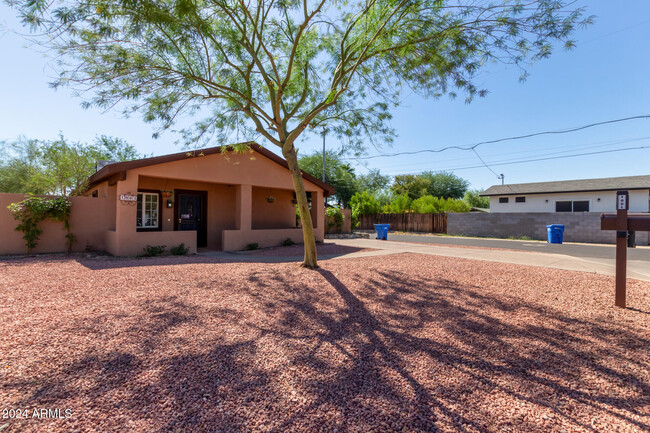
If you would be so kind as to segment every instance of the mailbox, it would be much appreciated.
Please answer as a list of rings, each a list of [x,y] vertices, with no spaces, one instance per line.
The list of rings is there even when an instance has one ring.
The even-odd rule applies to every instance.
[[[650,231],[650,213],[627,213],[627,231]],[[603,213],[601,216],[601,230],[617,230],[617,213]]]
[[[626,308],[626,270],[628,237],[628,233],[639,231],[650,231],[650,213],[628,213],[629,205],[629,196],[628,191],[617,191],[616,213],[605,213],[601,214],[601,230],[616,230],[616,285],[615,306]]]

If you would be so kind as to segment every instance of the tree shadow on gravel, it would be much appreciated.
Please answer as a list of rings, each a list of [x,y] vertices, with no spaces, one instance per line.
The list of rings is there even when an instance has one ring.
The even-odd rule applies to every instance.
[[[394,431],[424,432],[447,431],[603,431],[648,429],[647,412],[650,402],[648,335],[630,325],[604,321],[603,317],[569,314],[507,294],[491,293],[484,288],[437,277],[423,277],[391,270],[377,270],[372,274],[332,263],[314,272],[266,267],[248,272],[234,291],[222,286],[219,278],[197,281],[191,294],[204,303],[190,302],[184,294],[147,297],[139,302],[137,311],[104,313],[73,320],[60,334],[82,336],[93,342],[83,353],[37,377],[1,384],[0,391],[30,390],[15,405],[23,407],[57,407],[72,405],[80,416],[53,422],[63,430],[97,431],[270,432],[301,431],[375,432]],[[21,423],[21,431],[38,431],[43,424]]]
[[[201,252],[197,255],[183,256],[137,257],[122,257],[102,256],[90,258],[76,255],[59,258],[60,261],[69,260],[72,256],[80,264],[89,270],[99,270],[157,266],[172,266],[188,264],[242,263],[279,263],[302,262],[304,254],[301,244],[294,247],[276,247],[251,251],[230,252],[214,251]],[[339,257],[365,250],[367,248],[327,244],[319,244],[319,257],[321,261]],[[43,258],[43,260],[58,260],[55,258]],[[330,249],[326,247],[336,247],[336,249]],[[20,265],[20,260],[15,262]]]
[[[272,304],[275,311],[279,302],[285,304],[281,329],[262,329],[287,341],[305,341],[311,350],[295,350],[293,365],[330,376],[307,391],[313,396],[311,410],[323,406],[337,406],[347,420],[359,412],[370,413],[373,419],[366,427],[414,431],[435,431],[438,427],[464,431],[496,431],[509,428],[521,431],[544,431],[568,425],[587,431],[607,430],[608,422],[621,423],[629,428],[644,430],[650,426],[644,419],[650,400],[649,365],[646,351],[650,341],[642,332],[631,332],[623,326],[565,316],[559,311],[520,301],[514,297],[497,297],[481,294],[479,288],[440,279],[433,281],[393,272],[376,272],[374,278],[359,280],[354,293],[330,271],[321,268],[317,271],[330,285],[344,303],[344,308],[329,314],[308,290],[298,291]],[[321,352],[326,345],[343,356],[336,366],[323,358]],[[530,408],[519,415],[507,412],[520,402]],[[283,427],[290,429],[300,425],[302,419],[295,417],[287,420]],[[490,396],[496,392],[504,406],[493,405]],[[521,316],[523,320],[512,323],[508,315]],[[429,336],[427,332],[432,326],[442,331]],[[591,422],[609,416],[600,427]],[[370,299],[368,306],[360,298]]]

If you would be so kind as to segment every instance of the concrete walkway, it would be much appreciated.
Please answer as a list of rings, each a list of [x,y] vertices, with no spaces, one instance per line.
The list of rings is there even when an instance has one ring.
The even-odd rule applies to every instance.
[[[577,257],[573,255],[522,251],[473,248],[410,243],[369,239],[338,239],[325,241],[352,247],[377,249],[378,251],[361,252],[335,257],[335,259],[404,253],[415,253],[489,261],[586,272],[608,275],[615,275],[615,262],[614,258]],[[628,278],[632,278],[650,282],[650,261],[644,260],[628,260]]]

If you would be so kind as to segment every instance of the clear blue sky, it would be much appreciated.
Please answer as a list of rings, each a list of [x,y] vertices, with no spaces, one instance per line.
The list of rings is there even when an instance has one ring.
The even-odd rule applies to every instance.
[[[607,120],[650,113],[650,0],[615,2],[608,0],[581,1],[597,19],[594,25],[576,34],[578,47],[569,53],[559,49],[549,59],[531,66],[529,79],[523,85],[518,82],[519,72],[499,66],[492,66],[480,75],[478,85],[491,91],[488,96],[466,105],[462,98],[433,100],[410,95],[394,113],[393,125],[399,135],[393,147],[381,149],[385,153],[441,148],[450,145],[469,145],[482,141],[549,130],[564,129]],[[54,92],[47,84],[55,74],[48,65],[52,60],[28,45],[25,39],[11,31],[25,32],[11,10],[2,3],[0,7],[0,52],[2,56],[0,67],[0,139],[14,139],[19,135],[44,139],[54,138],[60,131],[71,140],[90,141],[97,135],[105,134],[120,137],[135,145],[140,152],[158,155],[180,151],[173,134],[167,134],[156,140],[152,139],[153,126],[142,122],[139,117],[125,119],[117,112],[102,113],[96,109],[84,110],[66,88]],[[574,133],[479,146],[477,151],[496,173],[504,173],[506,183],[515,183],[584,178],[650,174],[650,118],[597,127]],[[378,168],[387,174],[414,173],[426,170],[450,170],[471,182],[472,187],[482,189],[499,182],[491,171],[484,167],[461,169],[482,164],[473,152],[447,151],[442,153],[370,159],[363,165],[353,160],[357,173],[365,173],[370,168]],[[648,145],[647,149],[507,165],[497,163]],[[317,138],[301,144],[300,152],[304,154],[322,148],[321,140]],[[337,147],[332,137],[327,143],[328,147]],[[378,154],[373,148],[367,155]]]

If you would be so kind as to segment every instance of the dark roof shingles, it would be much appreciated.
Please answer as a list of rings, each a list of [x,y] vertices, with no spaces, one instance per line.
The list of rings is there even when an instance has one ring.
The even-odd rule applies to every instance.
[[[642,176],[634,176],[592,179],[586,179],[563,181],[545,182],[502,185],[494,185],[489,188],[479,195],[484,196],[526,194],[557,193],[580,192],[614,190],[650,189],[650,175],[644,175]]]

